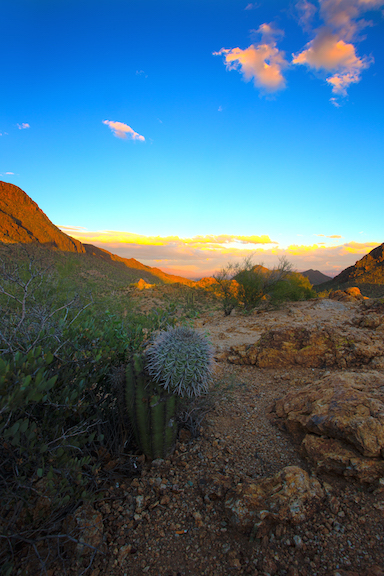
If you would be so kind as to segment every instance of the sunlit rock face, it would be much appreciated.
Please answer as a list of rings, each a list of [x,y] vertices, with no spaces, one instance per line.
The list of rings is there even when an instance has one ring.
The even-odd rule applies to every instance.
[[[346,372],[332,374],[299,390],[291,391],[275,403],[273,416],[277,425],[292,434],[295,439],[300,442],[302,452],[317,470],[339,474],[348,477],[353,477],[362,482],[373,483],[384,475],[384,375],[375,371],[364,373]]]
[[[38,206],[25,192],[15,185],[4,182],[0,182],[0,241],[6,243],[37,243],[57,248],[64,251],[85,253],[85,249],[81,242],[67,235],[54,225]]]

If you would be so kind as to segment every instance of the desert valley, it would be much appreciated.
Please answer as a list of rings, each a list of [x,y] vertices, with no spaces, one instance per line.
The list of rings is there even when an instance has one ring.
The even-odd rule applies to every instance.
[[[176,576],[247,574],[258,576],[384,576],[384,243],[331,280],[312,270],[301,273],[249,269],[241,275],[190,281],[78,241],[61,232],[20,188],[0,181],[0,273],[1,337],[0,388],[1,478],[0,557],[4,575],[45,575]],[[176,441],[169,452],[146,454],[135,426],[125,409],[127,366],[146,351],[158,334],[182,326],[209,341],[212,361],[208,393],[178,400]],[[259,287],[254,305],[247,307],[247,285]],[[135,398],[139,410],[159,393],[155,385],[151,398]]]

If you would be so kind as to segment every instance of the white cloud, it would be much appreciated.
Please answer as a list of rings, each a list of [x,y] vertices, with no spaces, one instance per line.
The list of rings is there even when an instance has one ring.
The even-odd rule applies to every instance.
[[[288,65],[284,52],[279,50],[276,45],[276,38],[282,35],[282,32],[273,28],[270,24],[262,24],[256,32],[261,38],[260,43],[254,43],[244,50],[238,48],[227,49],[223,48],[218,52],[212,53],[215,55],[223,55],[227,70],[240,70],[247,82],[253,79],[254,85],[266,92],[273,92],[285,88],[285,81],[282,72]]]
[[[27,123],[23,123],[21,124],[17,124],[17,125],[20,130],[25,129],[31,128],[29,127],[31,126]]]
[[[259,3],[255,2],[253,3],[248,3],[245,8],[244,10],[250,10],[257,9],[260,5]]]
[[[14,173],[12,172],[7,172],[4,174],[9,175],[14,175]]]
[[[58,225],[56,226],[62,230],[69,231],[85,231],[86,229],[85,227],[77,226],[66,226]]]
[[[126,139],[128,138],[134,140],[145,141],[144,137],[136,132],[128,125],[121,122],[110,121],[108,120],[104,120],[103,123],[109,126],[115,136],[122,139]]]

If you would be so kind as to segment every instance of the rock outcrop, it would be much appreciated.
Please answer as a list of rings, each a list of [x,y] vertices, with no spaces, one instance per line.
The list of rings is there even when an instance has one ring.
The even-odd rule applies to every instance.
[[[374,359],[380,363],[384,360],[384,344],[381,338],[373,339],[361,331],[350,329],[342,330],[329,328],[317,329],[309,329],[302,327],[266,331],[255,344],[247,344],[231,347],[227,360],[231,363],[254,365],[260,368],[282,368],[294,366],[300,366],[310,368],[323,368],[336,367],[341,368],[356,367],[369,364]]]
[[[359,314],[354,317],[352,321],[355,326],[362,328],[366,328],[374,330],[384,331],[384,299],[369,299],[371,300],[365,301],[362,309]]]
[[[300,442],[302,452],[317,470],[339,474],[349,477],[353,477],[361,482],[372,483],[384,476],[384,375],[377,372],[360,373],[349,372],[332,374],[299,390],[291,391],[284,397],[276,402],[273,413],[277,425],[292,434],[295,439]]]
[[[364,300],[365,298],[361,293],[360,289],[357,287],[351,287],[344,290],[337,290],[329,292],[329,299],[344,302],[353,302],[356,300]]]

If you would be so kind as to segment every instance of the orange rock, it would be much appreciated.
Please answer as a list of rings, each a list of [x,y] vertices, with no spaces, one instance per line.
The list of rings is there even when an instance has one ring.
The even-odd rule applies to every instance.
[[[364,298],[359,288],[357,287],[350,287],[345,290],[345,293],[359,300],[363,300]]]
[[[321,485],[317,479],[309,477],[307,472],[296,466],[290,466],[284,468],[278,473],[271,477],[257,481],[247,478],[234,489],[229,491],[224,504],[230,523],[244,532],[252,532],[252,535],[258,538],[266,534],[270,529],[271,525],[285,523],[300,524],[312,516],[324,495]]]
[[[355,447],[361,455],[368,457],[375,457],[384,456],[384,375],[374,371],[360,374],[354,372],[336,373],[326,377],[297,391],[292,391],[276,403],[275,410],[278,419],[282,419],[286,428],[293,434],[313,433],[343,440]]]

